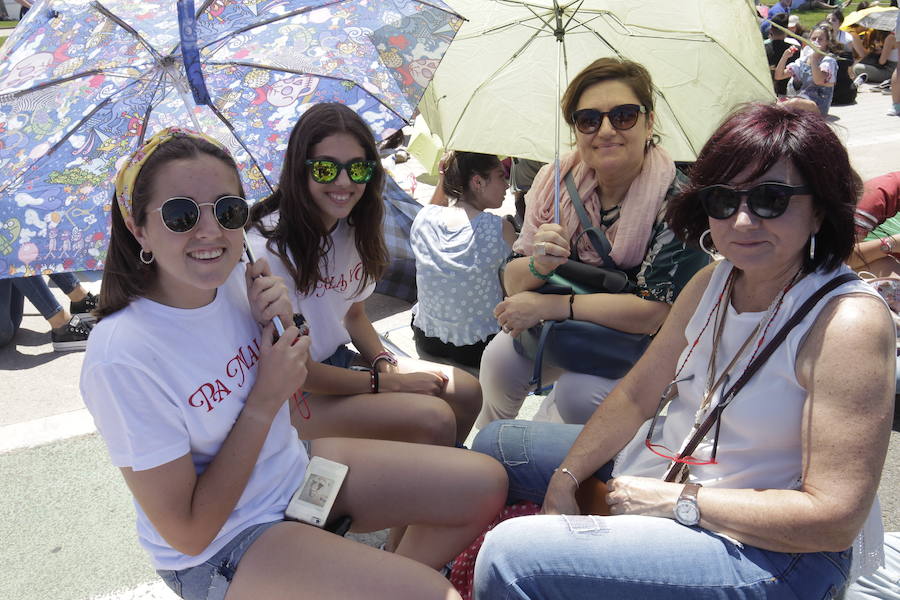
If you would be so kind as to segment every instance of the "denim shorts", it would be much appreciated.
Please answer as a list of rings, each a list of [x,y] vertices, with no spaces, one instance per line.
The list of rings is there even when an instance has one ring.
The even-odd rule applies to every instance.
[[[256,539],[270,527],[283,521],[279,520],[255,525],[246,528],[238,534],[218,552],[202,564],[181,570],[158,570],[157,573],[178,596],[186,600],[223,600],[242,557]]]

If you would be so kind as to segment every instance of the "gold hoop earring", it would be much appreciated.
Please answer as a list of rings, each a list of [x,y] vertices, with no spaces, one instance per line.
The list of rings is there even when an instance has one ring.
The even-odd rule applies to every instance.
[[[154,257],[152,252],[147,252],[149,259],[144,257],[145,251],[142,247],[139,253],[139,258],[142,263],[146,265],[151,265],[154,261]]]
[[[714,246],[707,247],[704,242],[704,240],[708,235],[711,242],[711,233],[710,229],[706,229],[701,235],[698,242],[700,247],[702,251],[708,255],[713,258],[717,258],[718,254]]]

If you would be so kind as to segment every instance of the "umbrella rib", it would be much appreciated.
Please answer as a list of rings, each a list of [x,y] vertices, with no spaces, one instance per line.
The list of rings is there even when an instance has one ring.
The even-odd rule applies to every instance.
[[[523,50],[532,44],[534,40],[539,34],[541,30],[537,30],[520,46],[518,50],[511,54],[508,60],[501,65],[489,76],[483,79],[481,83],[472,91],[463,108],[460,112],[460,116],[449,135],[449,139],[452,139],[462,119],[472,102],[474,98],[482,88],[514,61]]]
[[[96,0],[92,0],[91,6],[132,35],[160,62],[163,60],[163,56],[151,45],[147,42],[139,32]]]
[[[99,111],[112,101],[114,95],[111,95],[98,104],[94,109],[84,116],[72,127],[42,156],[31,165],[32,169],[43,160],[53,155],[78,129],[82,125],[89,120]],[[6,189],[22,180],[27,170],[21,172],[6,184],[0,187],[0,193],[3,193]],[[139,82],[135,82],[123,88],[123,90],[129,87]]]
[[[238,134],[233,125],[227,117],[219,111],[219,110],[212,102],[207,105],[210,109],[220,120],[223,123],[247,154],[250,159],[262,176],[264,182],[265,182],[271,193],[274,193],[274,189],[251,151]]]
[[[291,11],[282,15],[278,15],[241,28],[230,31],[224,35],[203,45],[203,49],[219,44],[231,38],[256,28],[261,27],[321,8],[325,8],[333,5],[342,4],[351,0],[329,0],[317,6],[311,7],[310,6]],[[207,0],[197,13],[198,18],[201,12],[216,0]]]
[[[221,37],[207,43],[202,46],[205,49],[225,41],[226,40],[256,28],[261,27],[302,14],[315,10],[345,3],[353,0],[330,0],[316,6],[309,6],[264,20],[229,32]],[[417,4],[428,6],[441,11],[455,16],[465,20],[466,19],[454,11],[446,9],[431,3],[422,0],[418,0]],[[196,13],[198,18],[215,0],[206,0]]]
[[[29,88],[0,95],[0,101],[4,101],[17,98],[23,95],[28,94],[50,87],[63,84],[83,77],[96,75],[104,72],[98,69],[82,72],[58,79],[41,83]]]

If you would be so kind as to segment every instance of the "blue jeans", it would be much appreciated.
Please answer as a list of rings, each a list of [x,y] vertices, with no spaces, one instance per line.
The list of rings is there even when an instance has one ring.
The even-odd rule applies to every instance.
[[[682,599],[687,598],[827,599],[835,597],[845,584],[852,552],[784,553],[770,551],[735,542],[699,527],[686,527],[671,519],[630,515],[610,517],[538,515],[507,520],[487,534],[475,567],[475,598],[480,600],[590,598]],[[561,464],[582,426],[522,421],[496,421],[478,433],[472,449],[491,455],[505,465],[510,482],[510,501],[527,500],[541,502],[553,469]],[[608,480],[611,470],[608,463],[595,476]]]
[[[0,347],[6,345],[11,342],[22,321],[24,308],[24,297],[30,301],[45,319],[49,319],[63,309],[49,288],[42,276],[8,278],[0,280]],[[79,280],[71,273],[50,274],[50,277],[63,293],[67,294],[74,290],[79,284]]]
[[[177,595],[185,600],[223,600],[242,557],[259,536],[272,526],[282,521],[275,521],[251,526],[243,530],[211,558],[199,565],[177,571],[171,570],[158,570],[157,573],[163,580]]]

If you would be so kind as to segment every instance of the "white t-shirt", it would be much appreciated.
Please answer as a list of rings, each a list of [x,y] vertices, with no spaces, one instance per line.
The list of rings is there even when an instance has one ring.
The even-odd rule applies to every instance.
[[[142,298],[101,321],[91,332],[80,380],[81,394],[106,444],[114,465],[139,471],[151,469],[190,454],[199,476],[214,458],[242,410],[257,375],[260,329],[251,315],[247,298],[243,264],[237,267],[209,305],[195,309],[177,309]],[[246,527],[283,518],[285,508],[303,476],[309,458],[290,422],[287,402],[274,419],[249,480],[235,508],[212,543],[199,556],[187,556],[172,548],[160,535],[136,501],[138,538],[156,569],[179,570],[203,563]]]
[[[266,257],[274,275],[282,277],[292,291],[291,297],[294,311],[303,315],[310,329],[311,346],[310,355],[314,361],[321,362],[332,355],[339,346],[349,343],[351,339],[344,324],[344,318],[352,305],[369,297],[375,289],[375,281],[359,290],[363,271],[362,262],[354,242],[354,228],[348,225],[345,219],[341,219],[331,233],[332,249],[326,256],[320,269],[324,279],[318,282],[312,294],[306,295],[295,289],[292,278],[280,257],[266,248],[267,240],[254,228],[248,231],[248,238],[255,257]],[[265,227],[274,227],[280,214],[276,211],[262,220]]]

